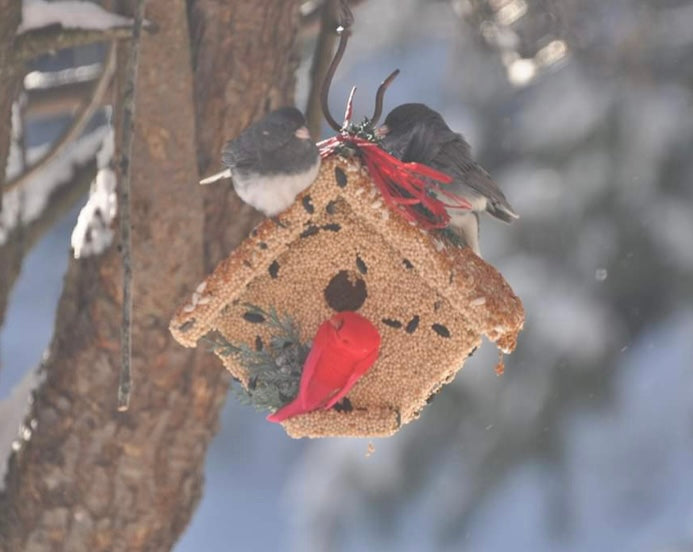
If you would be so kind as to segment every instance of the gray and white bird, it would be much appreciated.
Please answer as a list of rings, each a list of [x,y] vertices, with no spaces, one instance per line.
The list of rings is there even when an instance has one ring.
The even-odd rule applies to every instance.
[[[222,151],[222,162],[228,168],[199,182],[204,185],[226,178],[231,178],[235,191],[241,199],[269,217],[274,217],[289,207],[294,201],[297,195],[311,185],[317,175],[320,164],[320,156],[318,148],[311,138],[303,114],[295,107],[284,107],[271,112],[262,119],[250,125],[236,138],[226,143]]]
[[[472,207],[472,211],[452,208],[446,209],[451,218],[450,226],[476,254],[480,256],[479,239],[479,214],[485,211],[508,224],[520,217],[513,209],[503,193],[487,172],[471,158],[471,148],[462,135],[451,130],[439,113],[422,103],[407,103],[397,107],[390,112],[377,132],[382,138],[382,146],[394,156],[404,162],[416,162],[425,164],[452,177],[453,181],[444,187],[449,191],[468,200]]]

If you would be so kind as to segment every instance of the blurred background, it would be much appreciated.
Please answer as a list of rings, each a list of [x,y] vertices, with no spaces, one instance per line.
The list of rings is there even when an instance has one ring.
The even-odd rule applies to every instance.
[[[524,303],[528,321],[502,377],[495,375],[496,350],[486,343],[414,422],[389,439],[293,441],[261,414],[230,399],[224,409],[222,426],[208,454],[205,495],[176,551],[267,550],[456,550],[681,551],[693,549],[693,110],[693,4],[685,1],[570,0],[562,3],[528,0],[366,0],[355,6],[354,34],[331,91],[332,113],[341,115],[350,86],[356,85],[355,118],[370,114],[376,85],[395,67],[403,71],[386,94],[385,112],[403,102],[422,101],[437,110],[471,143],[475,157],[490,171],[522,218],[510,228],[487,217],[481,225],[481,246],[486,260],[498,268]],[[0,400],[7,398],[38,363],[50,339],[70,242],[82,201],[65,212],[33,248],[12,291],[0,339]],[[28,152],[45,150],[68,122],[60,107],[42,103],[27,120],[23,138]],[[38,105],[40,74],[90,65],[103,58],[104,50],[91,46],[38,66],[34,81],[25,82],[27,111]],[[305,107],[316,32],[304,32],[296,101]],[[62,90],[54,87],[49,97],[57,104]],[[79,86],[77,75],[63,86]]]

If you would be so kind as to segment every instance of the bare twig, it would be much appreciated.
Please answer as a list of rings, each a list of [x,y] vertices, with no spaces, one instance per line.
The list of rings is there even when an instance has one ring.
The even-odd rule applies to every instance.
[[[121,340],[121,367],[118,386],[117,407],[120,412],[128,409],[132,387],[131,374],[131,340],[132,288],[131,233],[130,208],[131,166],[135,105],[135,97],[140,39],[144,14],[145,0],[138,0],[135,6],[133,30],[133,38],[126,70],[126,80],[122,99],[123,105],[122,128],[120,135],[122,139],[120,150],[120,170],[119,195],[118,199],[121,241],[121,251],[123,266],[123,294]]]
[[[26,130],[27,112],[26,108],[28,103],[25,91],[22,86],[18,103],[19,113],[19,133],[17,137],[17,144],[19,148],[21,170],[24,171],[27,165],[27,149],[26,145],[27,143],[25,134]]]
[[[2,185],[5,181],[5,173],[11,142],[11,115],[13,103],[19,90],[24,71],[23,66],[15,63],[11,54],[16,36],[17,29],[21,21],[21,2],[13,0],[0,0],[0,211],[2,207]]]
[[[130,26],[112,28],[101,30],[75,29],[66,29],[59,25],[52,25],[23,33],[18,35],[14,43],[13,56],[14,61],[18,63],[25,63],[46,54],[52,53],[62,49],[115,40],[130,39],[133,35],[133,30]]]
[[[94,113],[100,105],[109,85],[116,66],[116,57],[115,46],[111,43],[101,75],[95,86],[89,100],[75,117],[69,129],[54,143],[46,154],[27,170],[5,183],[3,193],[20,186],[33,176],[49,162],[63,154],[65,150],[73,141],[79,137]]]

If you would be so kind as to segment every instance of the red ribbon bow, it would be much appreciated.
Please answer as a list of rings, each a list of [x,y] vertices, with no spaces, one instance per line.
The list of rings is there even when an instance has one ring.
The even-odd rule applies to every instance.
[[[449,223],[450,217],[445,208],[472,209],[471,204],[465,199],[445,189],[443,185],[449,184],[452,180],[450,176],[420,163],[405,163],[392,156],[374,142],[363,138],[349,131],[353,97],[355,89],[352,90],[348,100],[344,123],[341,132],[335,136],[318,143],[322,159],[330,156],[342,145],[348,145],[359,155],[388,207],[402,214],[406,219],[417,223],[426,230],[446,228]],[[449,203],[439,200],[438,195],[445,197]]]

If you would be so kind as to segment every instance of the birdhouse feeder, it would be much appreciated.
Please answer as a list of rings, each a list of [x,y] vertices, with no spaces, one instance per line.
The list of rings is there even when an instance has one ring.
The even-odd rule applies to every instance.
[[[525,319],[522,304],[499,273],[467,248],[454,247],[384,206],[382,197],[358,160],[332,156],[324,161],[317,179],[278,220],[265,220],[199,285],[188,302],[179,309],[169,326],[173,335],[183,346],[196,347],[200,339],[214,331],[230,343],[242,344],[249,349],[260,348],[272,338],[272,325],[249,304],[291,315],[304,341],[309,343],[322,323],[337,311],[356,311],[376,326],[382,338],[378,360],[348,393],[348,407],[317,410],[286,419],[281,423],[291,437],[353,436],[358,437],[388,436],[419,416],[428,399],[454,376],[485,336],[506,353],[512,352]],[[247,370],[236,355],[218,353],[224,365],[246,388],[250,383]]]

